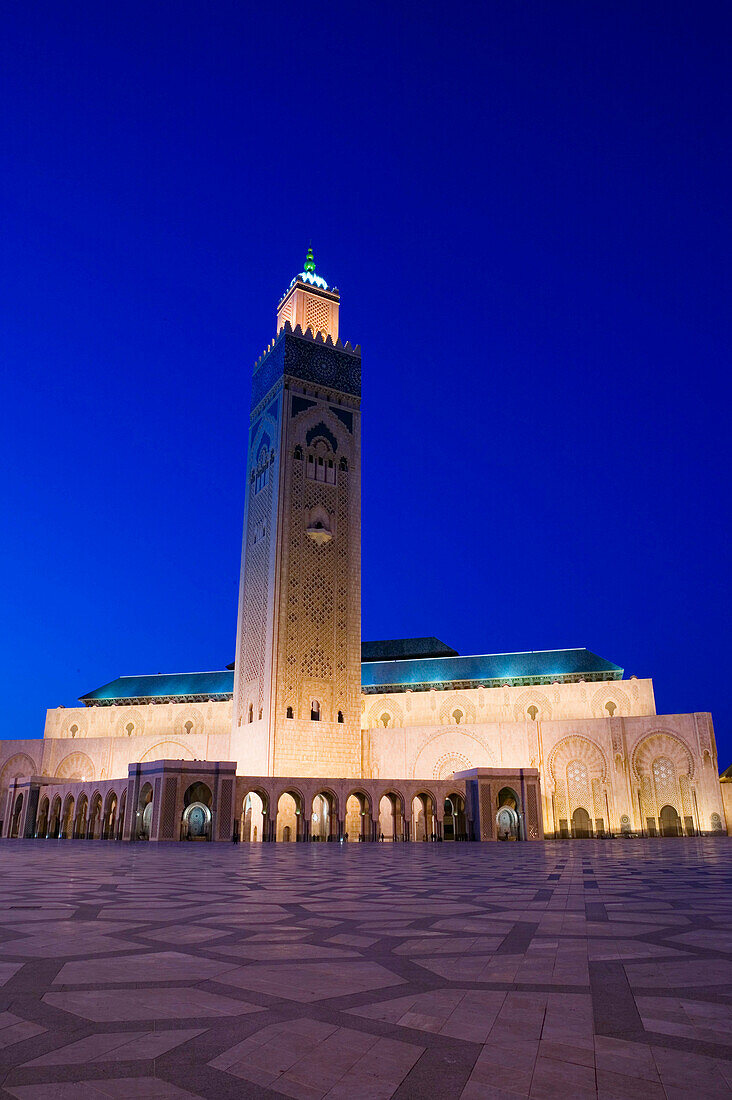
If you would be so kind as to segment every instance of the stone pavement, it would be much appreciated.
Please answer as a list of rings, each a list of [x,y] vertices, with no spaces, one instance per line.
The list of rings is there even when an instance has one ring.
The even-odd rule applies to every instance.
[[[0,1096],[26,1100],[117,1097],[208,1098],[288,1096],[308,1100],[538,1097],[669,1098],[732,1096],[732,848],[727,838],[501,844],[119,845],[101,842],[8,841],[0,844]]]

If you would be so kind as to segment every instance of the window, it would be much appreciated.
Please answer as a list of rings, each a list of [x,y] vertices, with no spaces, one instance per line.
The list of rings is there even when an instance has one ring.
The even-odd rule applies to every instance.
[[[292,706],[288,706],[286,710],[286,718],[289,719],[293,719],[293,710]]]
[[[189,718],[189,720],[185,722],[185,726],[184,727],[186,731],[187,734],[191,734],[191,733],[193,729],[193,723]]]
[[[267,484],[269,479],[269,470],[270,466],[274,460],[274,450],[269,455],[266,446],[262,446],[259,452],[256,466],[252,473],[253,486],[255,495],[259,493]]]
[[[126,729],[128,736],[131,736],[134,729],[134,724],[130,722],[126,727]]]
[[[339,710],[337,715],[337,719],[338,723],[343,723],[344,721],[343,712]]]
[[[537,705],[532,704],[527,708],[527,712],[531,720],[532,721],[536,721],[537,716],[539,712]]]
[[[267,484],[268,480],[269,467],[265,465],[265,467],[255,472],[255,479],[254,490],[256,496]]]
[[[313,452],[309,454],[306,469],[306,476],[311,480],[332,485],[336,485],[336,469],[334,456],[324,441],[320,440],[314,444]]]
[[[461,710],[457,709],[453,712],[452,716],[457,724],[459,724],[463,717],[463,713]]]
[[[611,718],[613,716],[617,708],[617,704],[611,700],[605,704],[605,708]]]
[[[311,700],[311,721],[320,721],[320,704],[318,700]]]
[[[248,722],[251,723],[253,722],[253,704],[249,704],[248,715]]]
[[[75,738],[76,734],[78,731],[78,726],[74,724],[70,728],[71,738]]]
[[[298,444],[294,450],[294,458],[297,460],[303,460],[303,451],[302,447]]]
[[[390,720],[390,716],[389,713],[385,712],[381,715],[381,721],[384,727],[387,728]]]
[[[342,457],[339,463],[339,469],[344,472],[348,472],[348,464],[346,458]]]
[[[263,710],[260,706],[258,714],[258,719],[261,720],[263,716]]]

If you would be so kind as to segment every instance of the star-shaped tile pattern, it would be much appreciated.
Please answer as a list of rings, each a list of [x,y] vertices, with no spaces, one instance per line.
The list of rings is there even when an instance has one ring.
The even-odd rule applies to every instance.
[[[727,837],[513,844],[215,845],[125,845],[101,842],[0,842],[0,1095],[25,1100],[98,1100],[103,1097],[197,1098],[296,1097],[304,1100],[523,1097],[677,1098],[732,1097],[732,851]]]

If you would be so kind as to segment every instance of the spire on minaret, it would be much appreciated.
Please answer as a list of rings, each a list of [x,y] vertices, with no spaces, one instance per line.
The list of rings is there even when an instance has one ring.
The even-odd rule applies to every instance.
[[[338,338],[338,326],[339,294],[336,288],[329,288],[327,281],[321,275],[316,274],[313,249],[311,242],[308,247],[302,271],[292,279],[290,286],[278,305],[277,318],[277,333],[279,334],[287,321],[294,330],[298,324],[304,334],[309,328],[313,337],[319,333],[325,338],[329,336],[335,342]]]

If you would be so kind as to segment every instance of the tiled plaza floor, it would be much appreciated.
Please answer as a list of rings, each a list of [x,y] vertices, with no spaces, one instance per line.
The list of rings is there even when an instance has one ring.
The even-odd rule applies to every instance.
[[[4,842],[0,844],[0,1096],[26,1100],[117,1097],[208,1098],[287,1096],[312,1100],[538,1097],[668,1098],[732,1097],[732,845],[724,838],[510,844],[228,845],[125,846],[101,842]]]

